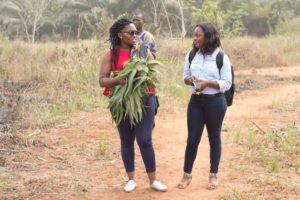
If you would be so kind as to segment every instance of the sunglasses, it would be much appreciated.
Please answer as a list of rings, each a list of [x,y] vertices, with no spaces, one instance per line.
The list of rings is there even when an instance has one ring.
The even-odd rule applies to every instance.
[[[127,33],[132,36],[137,35],[139,33],[136,31],[129,31],[125,32],[125,31],[121,33]]]

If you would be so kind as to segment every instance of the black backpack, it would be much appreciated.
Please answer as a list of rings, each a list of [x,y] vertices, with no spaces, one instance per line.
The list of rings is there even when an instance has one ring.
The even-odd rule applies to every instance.
[[[232,84],[229,90],[227,90],[224,94],[227,102],[227,106],[231,106],[233,102],[233,99],[235,91],[234,77],[234,73],[233,66],[231,66],[232,80]],[[216,57],[216,63],[220,73],[220,71],[223,65],[223,61],[224,53],[223,51],[219,51],[219,52]],[[191,50],[189,54],[189,63],[191,64],[192,61],[195,56],[196,52],[196,51]]]

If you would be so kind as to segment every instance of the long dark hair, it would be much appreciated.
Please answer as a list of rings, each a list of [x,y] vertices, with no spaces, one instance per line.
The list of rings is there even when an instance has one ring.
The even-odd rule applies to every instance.
[[[203,23],[197,24],[195,28],[198,27],[202,29],[204,33],[205,40],[204,41],[203,47],[199,50],[204,54],[211,54],[217,48],[221,46],[220,37],[220,35],[216,27],[216,26],[209,22],[205,22]],[[197,49],[193,43],[193,47],[192,52],[195,54],[199,49],[198,47]]]
[[[114,65],[116,68],[118,63],[119,51],[120,51],[118,47],[121,45],[121,40],[118,35],[119,32],[128,25],[134,22],[132,22],[132,21],[127,18],[122,18],[118,20],[110,27],[109,32],[109,40],[111,44],[112,53],[113,53],[112,63],[114,63]]]

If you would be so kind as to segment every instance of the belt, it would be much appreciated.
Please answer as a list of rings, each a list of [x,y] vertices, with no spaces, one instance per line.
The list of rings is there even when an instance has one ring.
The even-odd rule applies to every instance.
[[[197,92],[193,94],[193,95],[201,97],[215,97],[223,95],[223,93],[209,94],[199,93]]]

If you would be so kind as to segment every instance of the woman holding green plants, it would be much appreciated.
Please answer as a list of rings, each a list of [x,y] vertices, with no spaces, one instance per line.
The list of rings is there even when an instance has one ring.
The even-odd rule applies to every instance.
[[[136,138],[148,176],[150,184],[150,188],[160,191],[167,191],[167,186],[157,180],[156,179],[156,170],[155,155],[152,143],[152,132],[154,120],[156,101],[155,103],[154,89],[149,88],[143,100],[144,104],[146,105],[141,112],[141,120],[133,124],[129,116],[127,116],[119,122],[117,124],[121,142],[121,155],[129,180],[124,187],[125,192],[132,192],[137,186],[134,175],[135,170],[134,161],[134,140]],[[103,58],[100,70],[99,82],[101,87],[105,87],[103,94],[112,98],[112,95],[115,88],[123,88],[117,86],[126,86],[128,80],[129,83],[130,78],[118,77],[111,77],[111,73],[119,72],[120,75],[124,69],[126,63],[134,56],[152,58],[148,49],[146,54],[140,51],[142,47],[136,48],[140,45],[137,44],[137,31],[132,21],[123,17],[117,21],[110,27],[109,34],[109,40],[111,44],[111,48],[108,53],[105,54]]]

